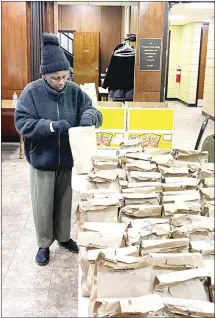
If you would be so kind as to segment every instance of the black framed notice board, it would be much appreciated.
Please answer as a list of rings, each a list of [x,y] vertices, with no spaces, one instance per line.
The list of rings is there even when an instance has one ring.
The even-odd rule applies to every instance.
[[[162,43],[162,39],[160,38],[154,38],[150,39],[140,38],[140,57],[139,70],[142,71],[160,71],[161,69],[161,61]]]

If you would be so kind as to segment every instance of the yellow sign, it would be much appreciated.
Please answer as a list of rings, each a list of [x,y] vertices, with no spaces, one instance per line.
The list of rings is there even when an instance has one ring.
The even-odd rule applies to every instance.
[[[156,109],[157,108],[149,109],[143,109],[137,108],[131,109],[132,108],[128,109],[128,130],[173,130],[174,128],[174,109],[166,109],[168,108],[160,109],[162,108]]]
[[[118,148],[121,142],[122,142],[125,140],[124,131],[119,132],[113,131],[97,131],[96,133],[97,147],[100,148]]]
[[[98,107],[98,110],[102,113],[103,117],[103,123],[100,129],[104,130],[108,129],[113,129],[115,130],[122,129],[124,130],[125,128],[126,112],[125,108],[112,108]]]
[[[128,139],[131,140],[139,139],[142,140],[142,144],[143,148],[154,148],[167,149],[171,149],[172,147],[172,139],[173,135],[170,133],[171,134],[162,133],[156,132],[158,133],[147,133],[141,132],[143,133],[137,132],[139,133],[133,132],[129,132],[128,135]]]

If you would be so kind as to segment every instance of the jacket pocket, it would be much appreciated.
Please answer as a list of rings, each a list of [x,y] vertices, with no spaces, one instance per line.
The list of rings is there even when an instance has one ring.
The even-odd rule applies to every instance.
[[[58,162],[58,151],[57,147],[56,140],[51,140],[46,139],[48,140],[43,140],[34,142],[32,148],[29,152],[30,162],[33,167],[37,169],[44,170],[55,170],[57,166]]]

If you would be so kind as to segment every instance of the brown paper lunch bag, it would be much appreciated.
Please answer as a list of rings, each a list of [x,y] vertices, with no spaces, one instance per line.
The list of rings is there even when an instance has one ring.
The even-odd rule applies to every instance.
[[[144,296],[145,295],[152,294],[152,287],[153,283],[152,279],[153,275],[152,264],[152,258],[149,254],[142,257],[118,256],[112,254],[108,255],[106,254],[100,253],[96,261],[94,272],[93,282],[90,296],[89,309],[89,317],[92,317],[93,311],[94,306],[97,298],[114,298],[119,297],[123,298]]]

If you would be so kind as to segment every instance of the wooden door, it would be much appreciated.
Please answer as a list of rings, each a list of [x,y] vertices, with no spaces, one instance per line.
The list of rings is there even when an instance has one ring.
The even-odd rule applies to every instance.
[[[79,85],[86,83],[95,83],[97,90],[99,85],[99,32],[74,32],[74,55],[73,59],[74,73],[74,82]]]
[[[206,58],[207,53],[208,35],[209,24],[202,23],[202,28],[201,45],[200,54],[199,73],[198,91],[198,95],[197,99],[200,100],[198,99],[202,100],[203,98],[204,89],[205,77]]]

